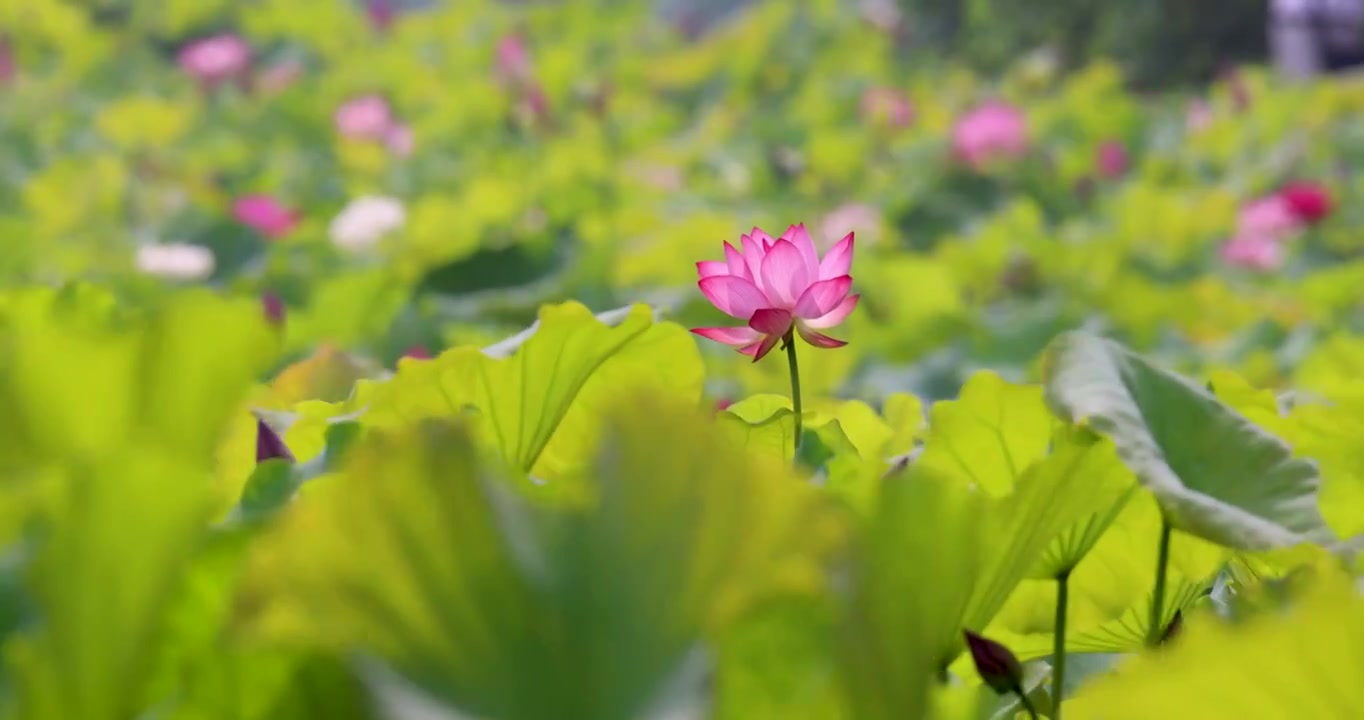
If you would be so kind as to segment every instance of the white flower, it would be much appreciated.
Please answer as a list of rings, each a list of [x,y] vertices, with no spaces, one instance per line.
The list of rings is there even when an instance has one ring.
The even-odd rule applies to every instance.
[[[329,231],[333,243],[345,251],[359,251],[372,246],[389,233],[399,229],[405,224],[406,212],[401,202],[391,197],[366,196],[355,199],[332,220]]]
[[[151,275],[178,280],[199,280],[210,276],[213,272],[216,264],[213,252],[207,247],[182,243],[171,243],[167,244],[144,244],[137,249],[136,266],[140,271]]]

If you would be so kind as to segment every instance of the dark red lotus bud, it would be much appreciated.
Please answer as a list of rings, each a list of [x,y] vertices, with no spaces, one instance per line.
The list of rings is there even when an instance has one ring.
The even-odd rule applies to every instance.
[[[291,463],[295,461],[295,458],[282,439],[268,424],[257,418],[256,460],[258,464],[271,459],[283,459]]]
[[[280,297],[272,292],[267,292],[262,297],[262,303],[265,315],[270,324],[281,325],[285,322],[286,308],[284,303]]]
[[[1003,645],[975,634],[968,630],[963,630],[964,636],[974,664],[983,681],[999,694],[1014,693],[1022,694],[1023,669],[1021,664],[1013,653]]]
[[[1172,618],[1170,622],[1164,630],[1159,641],[1160,646],[1168,643],[1181,632],[1183,623],[1182,616],[1182,610],[1177,610]]]
[[[1280,190],[1279,196],[1290,208],[1294,215],[1300,220],[1309,224],[1320,221],[1330,214],[1333,209],[1332,199],[1327,189],[1319,184],[1311,182],[1295,182],[1287,185]]]

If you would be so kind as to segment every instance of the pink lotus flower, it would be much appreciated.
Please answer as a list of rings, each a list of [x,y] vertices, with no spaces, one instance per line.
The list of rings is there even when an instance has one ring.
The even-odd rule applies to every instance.
[[[1212,109],[1207,102],[1201,99],[1195,99],[1190,101],[1186,111],[1186,127],[1188,131],[1196,133],[1203,131],[1213,122],[1214,118]]]
[[[404,124],[394,123],[387,131],[384,136],[384,141],[391,152],[400,157],[407,157],[414,151],[414,136],[410,127]]]
[[[1128,154],[1124,146],[1118,141],[1110,140],[1102,143],[1098,146],[1096,161],[1097,172],[1100,177],[1107,180],[1117,179],[1126,173],[1130,163]]]
[[[803,223],[791,227],[776,241],[759,228],[741,237],[742,252],[726,242],[724,246],[725,261],[698,261],[699,288],[711,303],[730,316],[747,322],[747,326],[694,328],[693,333],[736,348],[742,353],[753,356],[755,362],[763,357],[785,338],[789,341],[793,331],[815,347],[834,348],[847,344],[817,332],[840,324],[856,308],[860,295],[848,295],[853,281],[849,274],[853,257],[854,237],[850,232],[821,259]]]
[[[522,82],[528,80],[532,73],[532,68],[529,50],[526,43],[522,37],[516,34],[510,34],[500,39],[497,44],[495,53],[496,57],[496,68],[499,75],[512,82]]]
[[[953,148],[957,157],[971,166],[978,167],[996,158],[1011,158],[1020,156],[1028,150],[1028,134],[1026,118],[1020,110],[1003,102],[991,101],[973,110],[958,120],[953,131]]]
[[[1271,271],[1280,267],[1283,261],[1283,253],[1281,243],[1275,238],[1263,235],[1240,235],[1228,241],[1223,245],[1220,251],[1221,258],[1227,264],[1261,272]]]
[[[879,209],[871,205],[860,203],[846,203],[829,212],[820,222],[820,234],[825,238],[841,237],[850,233],[858,233],[863,237],[864,243],[870,241],[874,244],[878,237],[882,221],[882,214]]]
[[[1301,229],[1301,223],[1293,208],[1285,198],[1279,195],[1272,195],[1246,204],[1239,212],[1237,223],[1237,236],[1262,236],[1277,240],[1283,239]]]
[[[239,75],[248,69],[251,59],[251,50],[247,43],[238,36],[229,33],[215,36],[196,41],[183,48],[178,55],[178,62],[181,68],[206,85],[213,85],[225,80]]]
[[[1297,219],[1304,223],[1310,224],[1318,222],[1328,216],[1333,211],[1333,200],[1328,190],[1322,185],[1312,182],[1294,182],[1285,186],[1279,191],[1278,195]]]
[[[273,240],[288,234],[297,225],[299,218],[295,211],[286,207],[271,197],[264,195],[251,195],[240,198],[234,202],[232,212],[234,219]]]
[[[352,99],[342,104],[336,111],[333,118],[338,132],[344,136],[357,139],[374,140],[384,140],[393,125],[394,119],[389,102],[380,96],[371,94]]]
[[[366,14],[374,28],[382,32],[388,29],[396,18],[396,11],[392,0],[366,0],[365,7]]]

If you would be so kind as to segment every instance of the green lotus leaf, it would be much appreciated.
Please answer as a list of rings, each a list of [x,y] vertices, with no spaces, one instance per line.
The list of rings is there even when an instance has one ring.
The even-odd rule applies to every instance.
[[[5,380],[0,392],[0,403],[19,431],[0,439],[0,453],[24,456],[14,461],[59,461],[73,457],[97,457],[145,434],[163,447],[196,459],[212,453],[251,382],[270,364],[279,342],[254,302],[224,300],[204,291],[177,293],[160,299],[154,307],[120,312],[111,307],[112,298],[91,289],[76,287],[61,291],[35,290],[12,294],[0,309],[0,360]]]
[[[63,487],[46,518],[46,531],[29,571],[28,586],[43,621],[6,644],[5,668],[10,692],[0,703],[5,717],[32,720],[83,718],[91,720],[123,720],[141,713],[166,626],[165,611],[171,606],[180,576],[204,527],[210,505],[207,472],[181,462],[180,455],[159,448],[133,447],[102,455],[98,462],[68,464],[63,474]]]
[[[1181,377],[1158,368],[1112,341],[1081,333],[1069,333],[1058,338],[1048,350],[1046,400],[1062,419],[1086,425],[1112,438],[1120,456],[1157,499],[1172,526],[1232,548],[1263,549],[1306,542],[1328,542],[1333,537],[1316,506],[1320,478],[1314,463],[1294,457],[1288,445],[1221,403],[1205,389]]]
[[[393,378],[382,382],[359,382],[351,398],[338,405],[307,404],[297,410],[312,421],[284,435],[292,449],[298,441],[300,461],[320,449],[321,434],[327,423],[342,415],[356,415],[366,427],[396,427],[423,419],[473,415],[483,437],[514,471],[545,479],[563,476],[586,460],[593,448],[601,407],[613,397],[636,390],[665,392],[678,399],[699,400],[703,378],[703,365],[690,334],[675,323],[655,323],[651,309],[639,305],[608,317],[615,324],[606,324],[579,303],[542,306],[537,325],[505,346],[482,349],[470,346],[454,348],[431,360],[402,363]]]
[[[981,538],[978,528],[988,511],[986,498],[918,466],[886,478],[881,484],[875,512],[858,539],[852,574],[852,589],[839,631],[842,676],[852,716],[863,718],[923,717],[927,706],[930,679],[955,652],[953,647],[981,565]]]
[[[1159,651],[1145,653],[1086,686],[1067,705],[1068,717],[1113,719],[1191,716],[1210,718],[1273,717],[1354,717],[1364,710],[1364,688],[1357,680],[1364,672],[1364,606],[1349,577],[1338,573],[1322,574],[1307,595],[1284,612],[1272,613],[1230,626],[1208,613],[1188,620],[1174,644]]]
[[[1140,489],[1132,474],[1120,460],[1111,441],[1104,438],[1097,438],[1086,432],[1064,429],[1058,432],[1055,442],[1067,445],[1074,444],[1084,449],[1072,455],[1075,462],[1068,471],[1083,479],[1086,486],[1084,492],[1093,494],[1098,510],[1082,518],[1055,538],[1030,573],[1031,578],[1057,578],[1070,573],[1085,557]]]
[[[588,491],[577,505],[531,506],[479,465],[477,443],[451,420],[434,420],[401,428],[372,430],[359,440],[340,474],[312,484],[257,549],[246,598],[257,611],[242,621],[267,637],[293,638],[324,647],[365,651],[382,659],[410,681],[464,713],[513,719],[554,716],[636,718],[680,687],[696,693],[685,681],[690,661],[707,638],[774,593],[810,594],[822,588],[822,559],[841,535],[841,524],[817,491],[797,481],[781,463],[762,461],[741,451],[694,408],[678,410],[668,403],[637,402],[609,416],[595,461],[579,478]]]
[[[962,477],[989,494],[998,496],[1007,494],[1029,466],[1044,456],[1051,438],[1053,421],[1043,403],[1041,387],[1009,384],[993,372],[976,373],[963,387],[958,399],[935,403],[930,411],[929,429],[925,449],[918,461],[922,465]]]
[[[1147,639],[1161,516],[1153,495],[1139,492],[1126,502],[1112,523],[1070,574],[1067,649],[1071,652],[1104,653],[1127,653],[1141,650]],[[1024,660],[1052,654],[1056,585],[1052,579],[1028,579],[1021,583],[994,620],[990,632]],[[1187,609],[1208,590],[1217,571],[1226,563],[1227,551],[1207,541],[1176,531],[1171,540],[1164,610],[1165,622],[1178,610]]]

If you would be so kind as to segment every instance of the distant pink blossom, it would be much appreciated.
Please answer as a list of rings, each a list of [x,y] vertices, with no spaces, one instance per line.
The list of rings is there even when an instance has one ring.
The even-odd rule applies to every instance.
[[[1283,261],[1283,248],[1278,240],[1269,236],[1252,234],[1234,237],[1223,245],[1220,251],[1221,257],[1226,264],[1260,272],[1267,272],[1279,268]]]
[[[178,63],[182,69],[206,85],[213,85],[242,74],[248,69],[251,61],[251,50],[246,41],[234,34],[226,33],[193,42],[181,49],[178,55]]]
[[[1241,208],[1237,220],[1237,236],[1261,236],[1276,240],[1282,240],[1301,229],[1302,224],[1293,207],[1285,198],[1279,195],[1273,195],[1249,202]]]
[[[826,214],[820,223],[820,232],[823,238],[839,238],[854,232],[861,238],[870,238],[874,244],[882,222],[882,212],[874,206],[862,203],[845,203]]]
[[[388,101],[379,95],[370,94],[354,98],[343,103],[335,112],[333,118],[337,131],[344,136],[357,139],[372,140],[385,140],[394,123],[394,117]]]
[[[239,198],[234,202],[232,210],[233,217],[239,222],[259,232],[270,239],[277,239],[286,235],[295,228],[299,220],[298,214],[268,195],[250,195]]]
[[[997,158],[1013,158],[1023,155],[1029,147],[1027,120],[1021,110],[1003,102],[992,101],[979,106],[958,120],[953,130],[953,150],[958,158],[972,167],[979,167]]]
[[[1328,189],[1318,183],[1307,181],[1292,182],[1280,189],[1278,195],[1300,221],[1309,224],[1318,222],[1330,215],[1334,208],[1334,202]]]
[[[1188,131],[1196,133],[1206,129],[1213,121],[1213,111],[1206,101],[1198,98],[1190,101],[1186,111],[1186,127]]]
[[[384,31],[388,29],[396,18],[396,10],[393,4],[393,0],[366,0],[365,5],[366,14],[374,28],[380,31]]]
[[[401,357],[404,358],[418,360],[429,360],[434,357],[430,351],[423,345],[415,345],[408,348]]]
[[[863,95],[860,108],[864,121],[877,126],[895,129],[902,129],[909,126],[914,121],[914,109],[907,95],[898,89],[887,87],[877,87],[867,90]]]
[[[392,124],[385,134],[384,141],[391,152],[400,157],[410,156],[414,149],[415,144],[413,132],[410,127],[404,124]]]
[[[342,104],[335,112],[333,118],[336,129],[344,137],[359,140],[383,143],[396,155],[403,157],[410,155],[414,148],[413,134],[409,126],[398,121],[388,101],[379,95],[371,94],[354,98]]]
[[[0,37],[0,85],[6,84],[14,78],[17,73],[17,67],[12,52],[4,39]]]
[[[528,47],[524,39],[518,34],[513,33],[503,37],[498,41],[495,52],[496,66],[499,75],[510,81],[519,83],[529,80],[532,74],[532,66]]]
[[[861,14],[864,19],[880,30],[888,33],[898,29],[903,19],[903,14],[895,0],[862,0],[860,7]]]
[[[1097,149],[1096,158],[1096,168],[1098,176],[1106,180],[1117,179],[1126,173],[1130,164],[1129,156],[1124,146],[1118,141],[1110,140],[1101,143]]]

